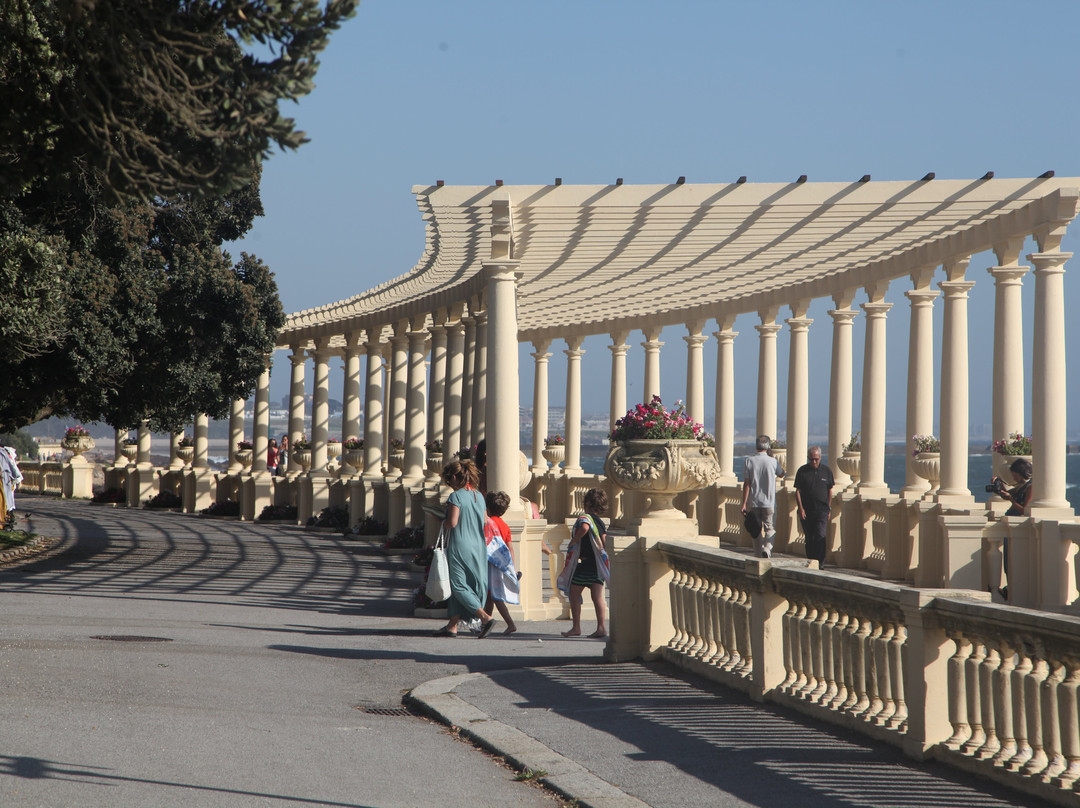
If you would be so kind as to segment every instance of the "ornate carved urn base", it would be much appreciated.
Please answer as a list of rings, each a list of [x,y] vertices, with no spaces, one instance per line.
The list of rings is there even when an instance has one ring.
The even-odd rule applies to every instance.
[[[176,457],[182,462],[184,467],[190,467],[193,461],[195,449],[194,446],[178,446],[176,450]]]
[[[552,472],[557,473],[561,471],[560,464],[564,461],[565,455],[565,445],[561,444],[546,446],[542,451],[543,458],[552,464]]]
[[[301,473],[305,474],[310,470],[312,459],[312,454],[310,449],[294,449],[291,454],[291,461],[301,467]]]
[[[856,486],[860,479],[861,459],[861,451],[844,450],[841,456],[837,458],[837,465],[839,469],[850,477],[852,482],[848,488],[852,489]]]
[[[627,440],[615,444],[610,450],[605,462],[605,473],[617,486],[648,495],[650,502],[645,518],[683,516],[673,505],[673,498],[682,492],[701,489],[718,482],[722,473],[714,449],[697,440]]]
[[[80,436],[66,437],[62,439],[61,444],[62,448],[72,453],[74,457],[78,457],[84,453],[89,451],[96,447],[95,441],[88,435],[82,435]]]
[[[932,494],[938,490],[940,483],[940,453],[934,452],[921,452],[915,456],[913,466],[916,474],[920,477],[927,480],[931,486],[928,494]]]

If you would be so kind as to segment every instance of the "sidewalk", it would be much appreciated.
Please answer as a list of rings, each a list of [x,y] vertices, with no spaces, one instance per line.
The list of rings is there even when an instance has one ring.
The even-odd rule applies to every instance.
[[[666,663],[606,664],[600,661],[450,676],[416,687],[406,699],[414,708],[459,729],[474,742],[523,769],[545,772],[540,781],[567,799],[576,799],[582,808],[707,808],[744,806],[791,808],[793,798],[800,808],[837,808],[841,806],[955,808],[1030,808],[1046,804],[933,762],[917,763],[891,747],[775,707],[754,703],[746,696],[682,672]]]

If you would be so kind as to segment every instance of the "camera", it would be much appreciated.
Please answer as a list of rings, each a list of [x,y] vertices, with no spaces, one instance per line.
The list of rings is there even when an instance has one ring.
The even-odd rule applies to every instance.
[[[1004,482],[999,478],[995,477],[991,484],[985,487],[985,491],[988,493],[993,493],[1005,498],[1008,492]]]

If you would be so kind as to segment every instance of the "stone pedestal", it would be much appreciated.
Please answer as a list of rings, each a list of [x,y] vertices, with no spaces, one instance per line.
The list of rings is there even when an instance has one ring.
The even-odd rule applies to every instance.
[[[92,487],[94,466],[80,455],[75,455],[63,468],[62,490],[64,498],[90,498],[93,494]]]
[[[157,493],[158,481],[158,475],[156,470],[148,464],[141,464],[129,469],[126,486],[127,502],[129,508],[140,508]]]
[[[249,521],[255,521],[264,508],[273,502],[274,486],[274,478],[268,471],[262,470],[243,477],[240,484],[239,495],[240,515],[242,520]]]
[[[215,486],[215,472],[206,466],[187,470],[183,479],[182,488],[183,509],[185,513],[197,513],[202,510],[209,507],[214,500]]]

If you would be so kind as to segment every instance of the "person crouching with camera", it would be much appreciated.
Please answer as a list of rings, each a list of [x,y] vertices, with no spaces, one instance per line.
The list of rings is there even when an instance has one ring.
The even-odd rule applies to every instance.
[[[1004,515],[1009,516],[1024,516],[1033,494],[1032,485],[1032,464],[1024,458],[1019,458],[1010,465],[1009,470],[1015,485],[1009,489],[1001,478],[994,476],[990,485],[986,487],[988,493],[994,493],[1010,502],[1010,506]],[[1008,537],[1003,539],[1003,550],[1005,573],[1007,578],[1009,567],[1009,548]],[[1008,599],[1008,586],[999,588],[999,592],[1003,598]]]

